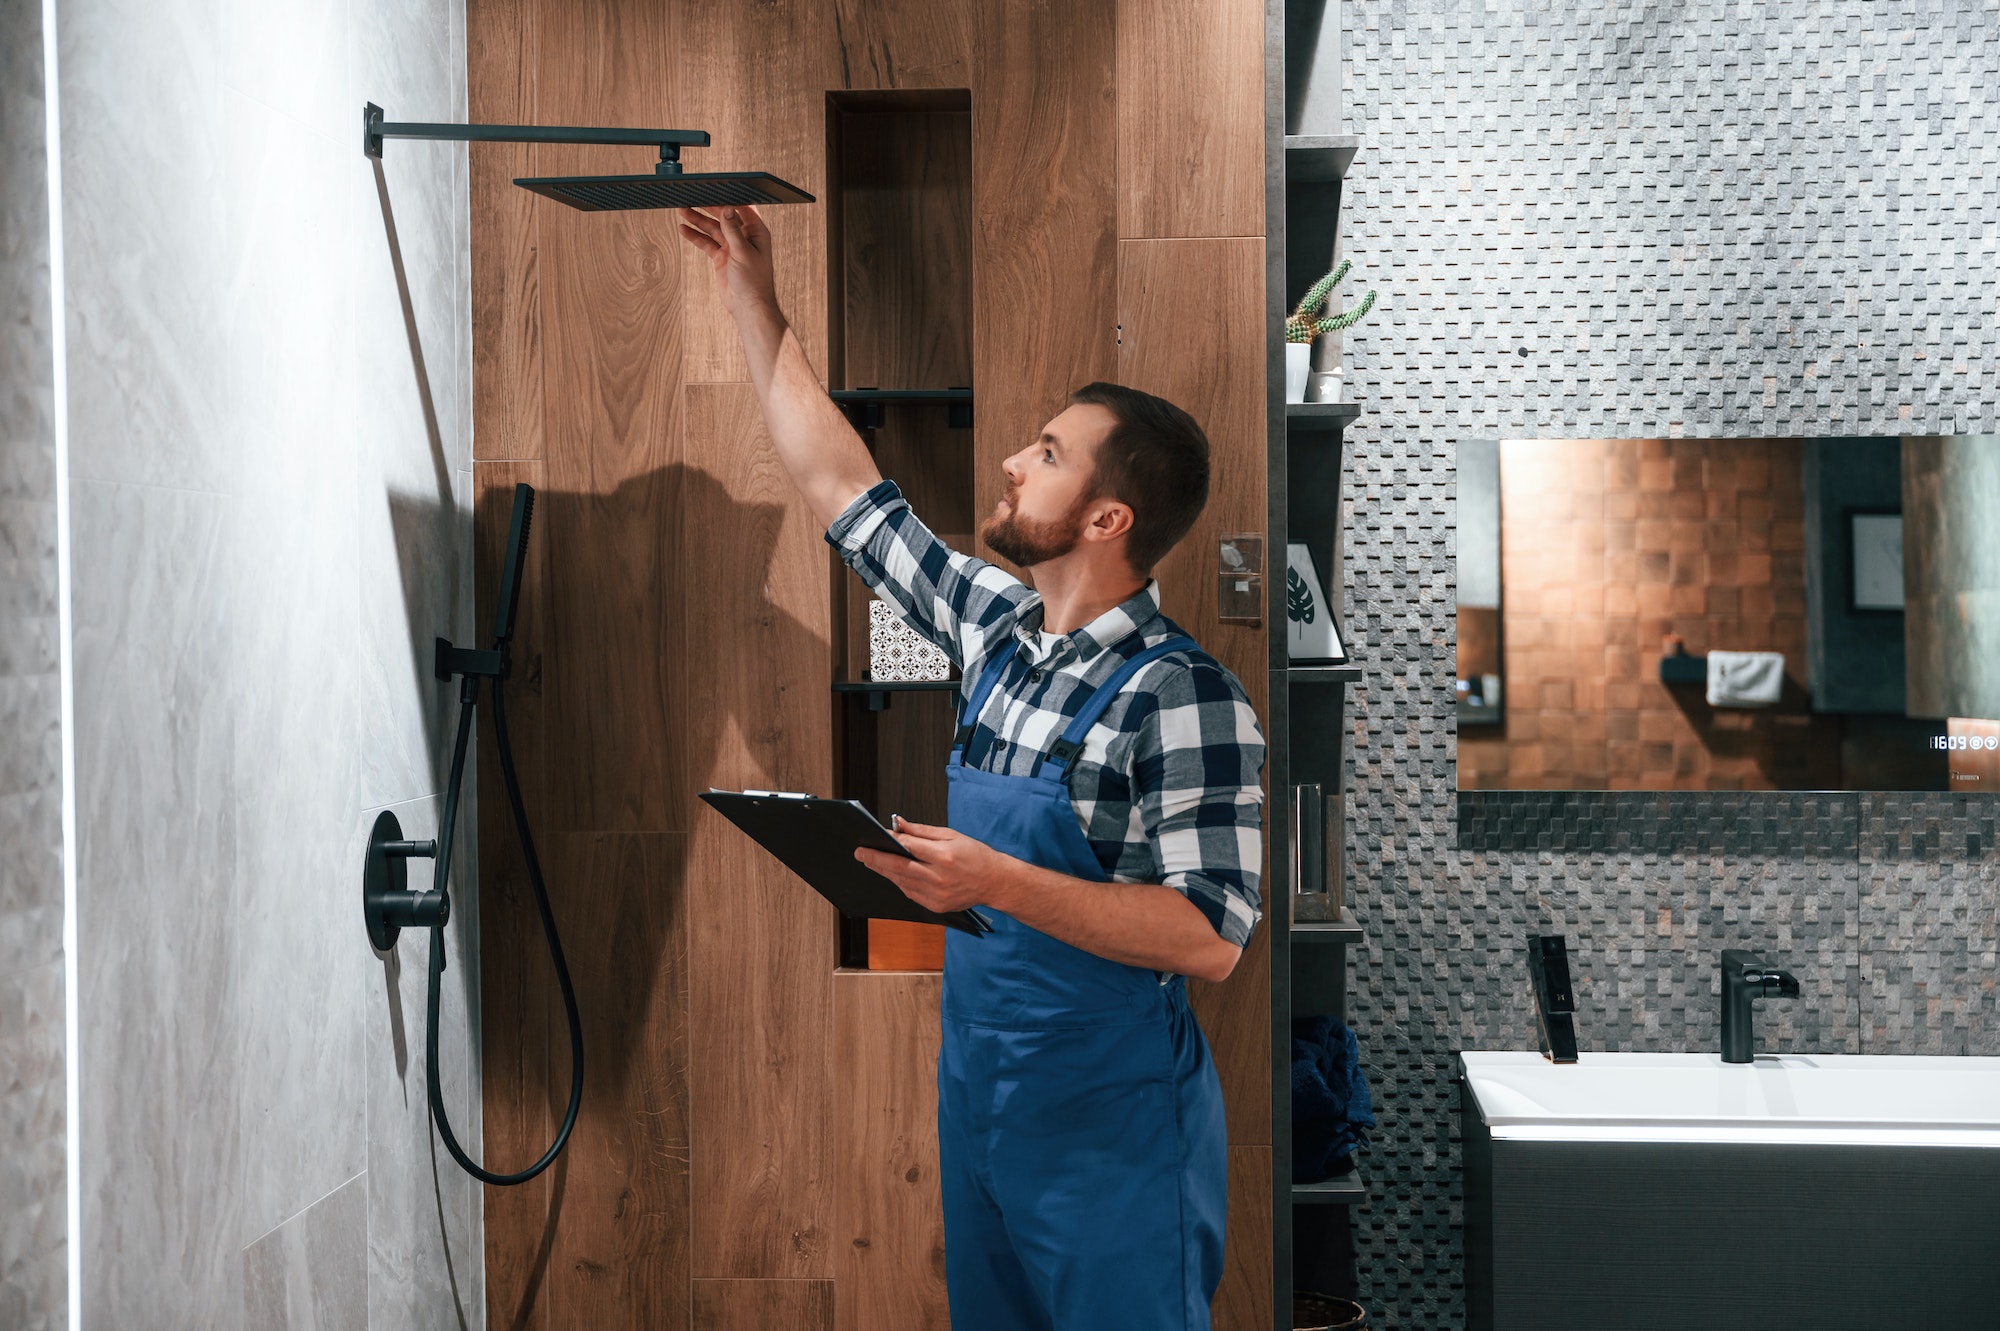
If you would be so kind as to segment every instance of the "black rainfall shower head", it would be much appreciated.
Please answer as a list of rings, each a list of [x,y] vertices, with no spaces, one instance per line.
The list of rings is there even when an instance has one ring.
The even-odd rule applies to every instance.
[[[595,211],[711,207],[750,204],[814,203],[814,196],[766,172],[725,172],[568,177],[515,179],[515,184],[583,211]]]
[[[710,135],[698,130],[398,122],[386,122],[380,106],[364,104],[363,146],[366,156],[380,159],[385,138],[449,141],[649,146],[657,149],[660,159],[653,174],[516,179],[515,184],[581,210],[598,211],[816,202],[814,196],[765,172],[684,173],[680,160],[681,148],[710,146]]]

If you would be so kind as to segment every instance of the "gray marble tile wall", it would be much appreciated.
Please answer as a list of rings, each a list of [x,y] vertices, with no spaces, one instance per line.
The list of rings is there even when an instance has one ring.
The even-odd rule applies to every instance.
[[[1346,335],[1347,381],[1365,413],[1349,433],[1349,628],[1368,664],[1353,701],[1348,894],[1370,937],[1351,970],[1351,1007],[1384,1125],[1363,1167],[1371,1200],[1354,1214],[1362,1299],[1385,1327],[1459,1326],[1463,1318],[1453,1057],[1463,1047],[1522,1047],[1531,1037],[1518,940],[1532,925],[1561,927],[1578,957],[1586,1048],[1705,1049],[1715,1037],[1714,963],[1724,943],[1755,941],[1800,970],[1813,1001],[1766,1007],[1771,1048],[2000,1054],[1994,927],[2000,879],[1992,803],[1945,796],[1867,796],[1841,848],[1783,829],[1742,844],[1744,796],[1697,796],[1667,815],[1722,829],[1708,842],[1641,802],[1580,815],[1611,820],[1587,841],[1504,849],[1506,813],[1488,809],[1463,843],[1455,786],[1452,464],[1459,438],[1962,434],[2000,431],[2000,263],[2000,100],[2000,15],[1991,3],[1841,0],[1576,6],[1492,0],[1353,0],[1345,5],[1347,129],[1362,138],[1341,206],[1351,286],[1381,291],[1373,313]]]
[[[0,1326],[26,1331],[52,1331],[67,1324],[67,1261],[63,911],[56,523],[49,236],[41,8],[39,0],[0,0]]]
[[[412,932],[386,960],[369,949],[356,899],[367,830],[379,809],[394,808],[411,837],[435,832],[454,699],[428,670],[432,636],[471,637],[469,228],[464,146],[393,143],[379,173],[359,149],[360,107],[372,99],[400,120],[465,119],[464,0],[64,0],[59,9],[73,493],[84,1317],[89,1325],[206,1328],[475,1326],[484,1322],[480,1192],[434,1149],[424,1108],[425,938]],[[475,898],[456,896],[443,1022],[447,1099],[461,1134],[477,1141]]]

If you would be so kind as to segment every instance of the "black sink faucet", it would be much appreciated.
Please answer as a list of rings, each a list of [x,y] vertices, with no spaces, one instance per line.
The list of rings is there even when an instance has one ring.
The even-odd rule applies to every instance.
[[[1800,984],[1789,972],[1769,967],[1753,953],[1743,949],[1728,949],[1722,955],[1721,1058],[1726,1063],[1751,1063],[1754,1057],[1752,1002],[1760,998],[1796,998],[1800,996]]]

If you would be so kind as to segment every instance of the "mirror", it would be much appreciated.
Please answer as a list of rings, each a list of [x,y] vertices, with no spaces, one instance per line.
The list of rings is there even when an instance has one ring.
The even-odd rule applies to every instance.
[[[1457,508],[1459,788],[1479,789],[2000,791],[2000,437],[1546,440],[1467,441],[1459,446]]]
[[[1501,521],[1498,440],[1477,440],[1460,444],[1457,473],[1457,584],[1458,666],[1456,684],[1456,713],[1461,728],[1502,724],[1501,595]]]

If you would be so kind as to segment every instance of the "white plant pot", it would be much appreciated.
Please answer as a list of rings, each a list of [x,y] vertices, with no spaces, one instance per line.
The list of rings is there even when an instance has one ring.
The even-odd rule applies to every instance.
[[[1289,343],[1285,344],[1285,399],[1287,403],[1303,403],[1310,365],[1311,345],[1307,343]]]

